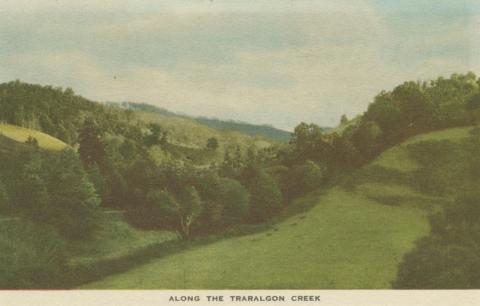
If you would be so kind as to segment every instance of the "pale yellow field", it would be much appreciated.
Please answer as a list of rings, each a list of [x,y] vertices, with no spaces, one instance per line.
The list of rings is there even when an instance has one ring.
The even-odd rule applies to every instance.
[[[56,151],[60,151],[69,146],[60,140],[42,132],[13,125],[7,124],[0,124],[0,135],[4,136],[19,142],[25,142],[29,136],[36,138],[38,142],[40,147],[47,150]]]

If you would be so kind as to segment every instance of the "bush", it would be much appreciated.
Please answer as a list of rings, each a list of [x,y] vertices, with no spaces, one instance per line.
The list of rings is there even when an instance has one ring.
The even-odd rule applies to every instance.
[[[16,184],[12,184],[16,212],[26,216],[33,220],[54,226],[61,234],[70,239],[79,239],[88,238],[93,232],[95,228],[95,213],[100,201],[92,184],[89,180],[77,155],[73,150],[68,149],[57,155],[44,155],[37,153],[31,155],[23,168]]]
[[[10,212],[11,208],[11,206],[8,194],[6,188],[1,179],[0,180],[0,214]]]
[[[283,179],[282,185],[284,193],[291,199],[307,193],[312,191],[320,187],[324,183],[327,169],[323,164],[319,166],[318,164],[312,161],[308,160],[303,163],[299,165],[292,167],[288,173]]]
[[[478,221],[480,217],[480,194],[471,194],[460,198],[453,204],[449,206],[441,213],[430,218],[431,228],[431,234],[417,243],[413,251],[405,256],[399,268],[397,278],[393,284],[394,288],[405,288],[428,289],[480,288],[480,225]]]
[[[46,179],[47,187],[49,194],[49,203],[52,209],[48,213],[51,223],[64,235],[68,238],[77,239],[87,238],[93,233],[96,223],[95,213],[100,201],[92,183],[88,180],[88,176],[84,170],[81,162],[76,153],[72,150],[65,150],[58,158],[54,158],[48,164],[49,169]]]
[[[250,207],[248,217],[248,222],[253,223],[257,223],[265,221],[277,213],[282,208],[283,199],[281,191],[273,177],[267,174],[265,170],[256,168],[252,166],[247,167],[242,176],[251,196],[250,201]]]
[[[59,285],[58,281],[61,279],[65,272],[66,256],[64,240],[59,235],[52,227],[30,222],[26,220],[13,219],[0,221],[0,289],[53,288]]]
[[[249,208],[249,202],[250,196],[246,188],[241,185],[238,181],[231,179],[225,178],[220,179],[219,202],[223,203],[223,210],[221,215],[222,221],[222,225],[225,227],[235,224],[240,223],[244,221],[248,214]]]

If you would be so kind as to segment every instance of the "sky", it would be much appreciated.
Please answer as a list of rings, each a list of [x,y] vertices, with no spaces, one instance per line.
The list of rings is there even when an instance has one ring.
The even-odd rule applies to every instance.
[[[133,0],[0,0],[0,83],[17,79],[27,82],[73,88],[76,93],[97,101],[131,101],[148,103],[186,114],[237,120],[260,124],[268,124],[290,131],[300,122],[311,122],[323,126],[336,126],[342,113],[352,117],[365,111],[368,105],[381,90],[389,90],[407,80],[424,80],[470,71],[480,74],[480,0],[323,0],[315,1],[251,0],[161,1]]]

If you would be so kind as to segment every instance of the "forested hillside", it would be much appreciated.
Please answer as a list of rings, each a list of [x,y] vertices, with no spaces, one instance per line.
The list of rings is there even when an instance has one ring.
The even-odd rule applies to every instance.
[[[102,105],[74,94],[73,90],[26,84],[18,81],[0,84],[0,119],[4,126],[33,129],[56,138],[69,145],[62,151],[47,150],[33,134],[25,140],[0,137],[0,216],[7,221],[0,224],[12,231],[21,224],[27,224],[14,240],[0,233],[0,249],[6,250],[0,260],[0,288],[17,288],[70,286],[104,276],[93,270],[108,274],[141,262],[140,258],[126,257],[113,263],[107,260],[93,269],[87,264],[81,273],[70,266],[74,257],[72,245],[91,245],[112,222],[102,222],[105,211],[119,211],[122,215],[121,223],[132,239],[120,244],[151,245],[139,241],[138,231],[169,232],[169,239],[158,238],[158,244],[170,239],[169,249],[153,249],[166,254],[183,246],[194,246],[197,242],[250,233],[283,216],[296,211],[296,200],[312,192],[320,193],[336,186],[357,191],[374,200],[373,204],[354,196],[328,193],[331,198],[352,199],[352,203],[338,208],[356,210],[350,217],[355,225],[342,230],[361,230],[365,224],[354,222],[356,216],[368,211],[368,220],[388,222],[374,214],[383,205],[396,205],[401,200],[388,195],[406,186],[381,187],[378,194],[376,184],[365,185],[358,182],[379,178],[381,182],[406,179],[402,173],[371,166],[389,161],[387,151],[415,135],[448,128],[474,126],[480,119],[480,81],[472,72],[429,81],[408,82],[378,94],[363,115],[328,133],[316,124],[299,123],[288,143],[278,143],[236,132],[212,129],[190,119]],[[477,181],[476,164],[463,164],[461,172],[455,167],[466,156],[475,161],[477,150],[475,138],[468,138],[467,142],[458,147],[435,143],[411,145],[404,161],[406,165],[417,164],[422,166],[407,178],[426,201],[438,201],[437,210],[440,216],[431,218],[432,234],[404,259],[395,287],[452,287],[441,278],[434,283],[411,281],[416,272],[409,269],[419,261],[428,261],[431,254],[439,255],[435,269],[446,269],[449,253],[440,253],[437,247],[446,245],[466,254],[477,248],[476,221],[470,218],[477,212],[465,213],[478,200],[472,192]],[[415,230],[389,250],[393,252],[387,261],[389,274],[378,284],[383,287],[395,271],[399,258],[410,249],[411,240],[423,232],[422,218],[417,218]],[[274,240],[270,247],[291,243],[300,236],[328,239],[307,233],[318,229],[310,223],[299,231],[285,231],[285,240]],[[441,273],[444,278],[453,273],[465,286],[476,287],[477,279],[466,272],[477,262],[472,258],[467,269]],[[341,218],[334,200],[327,203],[328,214],[334,218]],[[318,218],[319,226],[335,226],[338,222]],[[381,227],[375,227],[376,237],[397,237],[381,231]],[[142,260],[162,254],[145,252]],[[397,224],[390,231],[404,231],[403,225]],[[464,232],[471,232],[468,240],[460,240]],[[380,244],[374,256],[380,256],[384,245]],[[34,264],[27,264],[33,254],[38,254]],[[461,204],[447,207],[444,203],[450,201]],[[433,152],[444,152],[436,158],[430,158]],[[457,196],[464,192],[470,194],[465,199]],[[73,271],[84,278],[71,278]],[[34,231],[36,239],[26,239]],[[19,253],[22,261],[14,261]],[[466,171],[470,176],[460,175]]]
[[[260,136],[277,141],[288,142],[291,137],[291,133],[283,130],[277,129],[272,126],[264,125],[258,125],[242,122],[230,120],[222,120],[213,118],[199,117],[193,117],[185,115],[173,113],[163,108],[143,103],[124,102],[120,103],[106,103],[109,105],[116,106],[120,106],[124,108],[135,110],[141,110],[147,112],[159,114],[166,117],[178,117],[188,119],[192,119],[200,123],[215,129],[236,131],[254,136]]]

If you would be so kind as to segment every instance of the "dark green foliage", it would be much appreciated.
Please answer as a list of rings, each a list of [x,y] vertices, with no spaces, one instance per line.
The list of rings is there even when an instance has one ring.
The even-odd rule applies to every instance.
[[[460,197],[457,201],[442,212],[432,217],[430,222],[432,227],[430,236],[419,241],[413,251],[406,255],[400,267],[397,279],[393,284],[395,288],[448,289],[457,289],[480,288],[480,225],[478,221],[480,217],[480,195],[476,193]]]
[[[43,172],[44,160],[41,154],[37,153],[38,154],[32,154],[26,158],[26,162],[18,178],[18,181],[13,190],[15,207],[19,211],[33,219],[40,221],[45,217],[45,213],[49,212],[49,197],[47,188],[42,176]]]
[[[144,136],[144,142],[147,147],[150,147],[156,145],[165,146],[168,142],[168,134],[159,124],[153,123],[151,123],[147,125],[147,126],[150,132],[150,133]]]
[[[250,195],[244,186],[234,179],[217,177],[217,175],[208,175],[199,180],[198,185],[201,196],[205,203],[198,230],[205,232],[216,232],[230,226],[241,223],[245,221],[248,213]]]
[[[61,153],[49,155],[36,151],[19,156],[2,156],[3,159],[19,159],[23,161],[23,167],[13,172],[9,173],[8,182],[11,205],[11,214],[24,216],[36,222],[52,225],[60,234],[69,239],[79,239],[88,238],[95,228],[95,215],[99,200],[94,188],[90,182],[76,153],[70,148]]]
[[[38,149],[39,148],[39,144],[37,139],[35,137],[29,136],[26,141],[25,143],[30,146],[31,146],[35,149]]]
[[[319,165],[313,161],[307,160],[307,161],[299,165],[294,166],[287,172],[285,177],[282,180],[282,184],[284,192],[287,193],[288,198],[291,199],[300,196],[317,189],[325,182],[327,169],[323,164]]]
[[[285,162],[290,165],[303,162],[307,160],[320,161],[327,163],[331,161],[333,154],[333,148],[326,135],[324,135],[322,130],[318,125],[302,123],[296,127],[290,143],[291,148],[286,161]]]
[[[91,118],[87,118],[84,122],[83,126],[79,134],[79,151],[80,157],[86,166],[86,167],[90,167],[95,164],[98,166],[103,166],[105,162],[105,149],[104,144],[102,140],[102,134],[103,134],[95,120]]]
[[[53,224],[65,237],[72,239],[85,239],[89,237],[95,228],[95,213],[100,201],[92,183],[89,180],[76,153],[72,150],[66,149],[59,157],[54,159],[49,162],[49,168],[44,170],[47,174],[44,180],[48,191],[49,197],[48,203],[53,211],[48,213],[49,223]]]
[[[436,141],[422,142],[408,147],[411,155],[418,163],[420,167],[413,178],[414,187],[426,193],[447,198],[457,194],[464,194],[452,204],[444,208],[444,210],[430,218],[431,235],[418,242],[414,250],[406,255],[401,265],[394,286],[398,288],[439,288],[443,289],[456,288],[480,288],[480,195],[477,190],[480,183],[480,159],[478,155],[480,148],[480,140],[477,129],[473,129],[470,137],[458,143],[454,143],[446,141]]]
[[[4,214],[8,213],[11,209],[11,203],[5,186],[0,177],[0,214]]]
[[[90,180],[101,199],[105,199],[109,196],[109,192],[107,183],[100,170],[97,164],[95,162],[93,165],[86,170],[88,175],[89,180]]]
[[[348,137],[340,136],[334,133],[331,137],[331,141],[334,153],[331,160],[331,168],[335,169],[338,171],[350,170],[360,163],[360,159],[359,154],[357,148]]]
[[[71,89],[54,88],[50,86],[44,86],[27,84],[19,81],[0,84],[0,120],[12,124],[37,129],[56,137],[71,144],[76,140],[76,133],[81,125],[82,119],[81,114],[86,111],[91,111],[98,114],[102,114],[102,107],[79,96],[76,96]]]
[[[182,238],[187,239],[191,239],[191,228],[198,220],[203,208],[203,204],[197,191],[194,186],[189,186],[182,191],[178,197],[176,197],[168,191],[159,191],[150,192],[147,197],[150,202],[159,207],[161,213],[174,219],[175,219],[175,226],[177,231]]]
[[[219,172],[223,177],[237,178],[246,165],[246,161],[242,154],[242,153],[239,147],[236,147],[234,150],[230,149],[225,150],[225,154],[223,162],[219,170]]]
[[[0,220],[0,288],[5,289],[50,288],[53,288],[62,277],[65,272],[65,268],[67,256],[65,249],[65,243],[63,239],[52,227],[19,219]]]
[[[209,138],[207,141],[206,147],[209,149],[214,150],[216,150],[218,147],[219,146],[218,141],[215,137],[211,137],[213,138]]]
[[[383,132],[377,123],[371,121],[367,121],[361,123],[354,133],[352,140],[353,144],[358,151],[362,153],[362,159],[369,160],[381,152],[381,150],[384,146],[382,139]]]
[[[467,110],[478,110],[476,109],[480,108],[480,93],[477,93],[477,94],[471,97],[467,102],[466,106]]]
[[[265,170],[256,168],[252,166],[248,166],[242,175],[242,180],[249,191],[251,196],[250,201],[250,206],[248,218],[248,222],[253,223],[257,223],[262,222],[275,215],[282,208],[283,200],[281,191],[274,179]]]
[[[238,181],[231,179],[226,178],[222,178],[220,181],[220,188],[218,196],[220,202],[223,203],[223,210],[221,215],[222,219],[223,226],[228,226],[244,222],[249,210],[249,200],[250,196],[246,188],[241,185]]]
[[[433,195],[449,196],[449,195],[468,192],[475,189],[478,183],[480,183],[480,177],[475,169],[479,169],[480,165],[477,157],[480,146],[475,148],[473,145],[475,143],[474,136],[462,143],[456,144],[449,141],[426,141],[407,146],[411,156],[421,166],[414,174],[413,180],[416,182],[413,187],[422,192]]]

